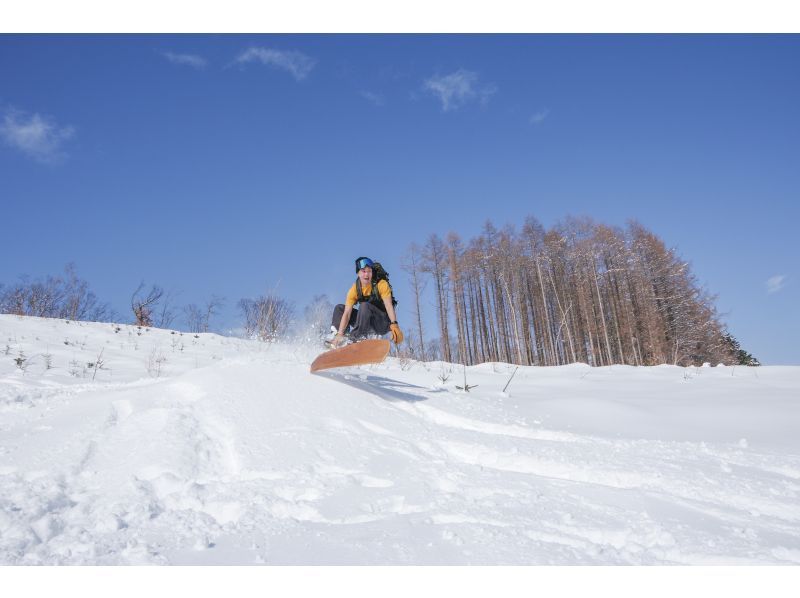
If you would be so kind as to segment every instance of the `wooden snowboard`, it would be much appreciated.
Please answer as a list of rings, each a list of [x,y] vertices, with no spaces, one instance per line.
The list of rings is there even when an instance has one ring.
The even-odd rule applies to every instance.
[[[319,355],[311,365],[311,372],[339,367],[382,362],[390,352],[390,341],[385,339],[368,339],[328,351]]]

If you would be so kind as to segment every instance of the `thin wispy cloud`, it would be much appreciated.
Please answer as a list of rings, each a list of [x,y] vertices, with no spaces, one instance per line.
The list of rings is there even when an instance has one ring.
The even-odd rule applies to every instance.
[[[164,52],[163,55],[172,63],[178,65],[190,66],[198,70],[204,69],[207,65],[206,59],[198,55],[190,54],[178,54],[170,52]]]
[[[314,67],[316,63],[316,60],[298,51],[284,51],[272,49],[256,47],[251,47],[236,58],[235,62],[241,64],[256,62],[272,67],[287,71],[298,81],[305,79]]]
[[[532,125],[539,125],[547,118],[549,114],[549,110],[545,109],[534,114],[530,117],[529,122]]]
[[[477,73],[462,69],[448,75],[431,77],[423,83],[423,89],[437,97],[441,102],[443,111],[455,110],[475,100],[484,106],[498,89],[493,84],[479,85],[479,77]]]
[[[361,91],[360,95],[371,103],[376,106],[384,106],[386,102],[384,96],[380,94],[368,91]]]
[[[32,114],[10,108],[4,112],[0,126],[0,136],[7,145],[42,163],[54,163],[66,159],[67,155],[63,148],[65,143],[75,135],[75,129],[71,126],[62,126],[58,124],[51,118],[36,113]]]
[[[784,288],[787,278],[787,276],[783,275],[776,275],[771,277],[766,281],[767,291],[770,294],[776,293],[780,291]]]

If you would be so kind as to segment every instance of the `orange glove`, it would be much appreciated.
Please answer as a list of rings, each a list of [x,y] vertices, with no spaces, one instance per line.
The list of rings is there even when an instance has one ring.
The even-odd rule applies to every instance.
[[[397,323],[390,324],[391,336],[393,341],[397,346],[403,342],[404,336]]]

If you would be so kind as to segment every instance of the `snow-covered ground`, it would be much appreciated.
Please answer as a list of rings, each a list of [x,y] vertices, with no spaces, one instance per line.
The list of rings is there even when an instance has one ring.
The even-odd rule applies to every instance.
[[[800,564],[800,367],[592,368],[581,364],[544,369],[488,363],[465,370],[470,391],[464,393],[462,366],[389,359],[383,364],[310,375],[307,368],[319,349],[306,345],[269,345],[208,334],[196,335],[122,325],[70,322],[0,315],[0,564]]]

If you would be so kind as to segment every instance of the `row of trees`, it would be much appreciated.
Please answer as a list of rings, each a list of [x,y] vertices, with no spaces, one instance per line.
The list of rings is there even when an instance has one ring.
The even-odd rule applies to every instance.
[[[571,218],[548,231],[533,217],[526,219],[520,231],[510,226],[499,230],[488,222],[480,235],[466,242],[453,232],[443,239],[434,233],[422,247],[412,244],[402,265],[411,287],[414,325],[406,329],[408,343],[404,352],[419,359],[434,359],[471,364],[495,361],[544,366],[583,362],[593,365],[628,364],[632,365],[724,363],[759,364],[725,329],[714,306],[715,298],[702,289],[686,263],[658,237],[634,221],[624,229],[599,224],[585,218]],[[0,313],[99,321],[119,319],[106,303],[102,304],[69,264],[64,276],[0,287]],[[238,301],[245,336],[267,341],[286,336],[294,318],[294,304],[272,294]],[[155,284],[148,289],[142,282],[130,298],[135,324],[169,328],[177,317],[173,296]],[[209,332],[211,319],[224,307],[225,298],[214,296],[206,303],[184,305],[182,312],[189,332]],[[321,336],[328,331],[333,306],[325,296],[316,296],[304,312],[311,336]],[[423,297],[430,283],[435,304],[438,340],[425,342]]]
[[[257,297],[240,299],[237,306],[243,318],[244,337],[266,341],[274,341],[284,337],[288,334],[294,314],[293,303],[271,294]],[[142,283],[133,294],[131,300],[131,308],[135,318],[135,323],[142,326],[170,327],[175,318],[175,313],[171,308],[171,299],[160,286],[154,285],[147,291]],[[219,314],[225,303],[225,297],[214,296],[202,305],[188,304],[182,309],[189,332],[209,332],[211,318]]]
[[[585,218],[571,218],[548,231],[533,217],[526,219],[519,233],[513,226],[499,230],[488,222],[479,236],[465,243],[455,232],[443,239],[433,234],[424,246],[411,245],[404,263],[414,297],[414,354],[470,364],[495,361],[546,366],[582,362],[592,365],[628,364],[632,365],[724,363],[737,363],[738,344],[725,330],[714,305],[714,298],[701,288],[687,264],[657,236],[634,221],[624,229],[602,225]],[[433,285],[439,337],[437,347],[425,346],[420,296],[428,283]]]
[[[114,318],[115,314],[108,304],[101,302],[90,289],[86,281],[78,277],[74,265],[70,264],[65,267],[64,276],[48,276],[42,280],[29,280],[24,277],[18,282],[7,286],[0,283],[0,313],[75,320],[108,321]]]
[[[101,302],[90,288],[88,282],[78,277],[74,264],[68,264],[62,276],[51,276],[38,280],[29,280],[26,276],[13,285],[0,285],[0,313],[82,321],[118,321],[125,319],[111,309],[108,303]],[[225,303],[225,299],[215,295],[202,304],[191,303],[180,308],[176,306],[174,295],[155,284],[148,287],[142,282],[131,295],[130,305],[134,324],[147,327],[170,328],[182,313],[187,331],[197,333],[210,331],[212,318],[219,314]],[[293,304],[269,294],[253,299],[241,299],[237,305],[244,319],[245,336],[262,340],[272,340],[282,337],[288,332],[294,312]]]
[[[142,281],[131,297],[131,309],[133,313],[135,324],[147,327],[170,328],[178,316],[174,306],[174,296],[157,285],[152,285],[148,290]],[[225,298],[214,295],[202,305],[192,303],[184,306],[182,310],[188,332],[200,333],[209,331],[212,317],[218,315],[225,302]]]

